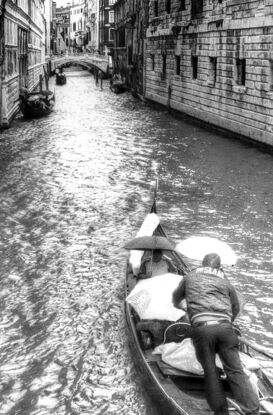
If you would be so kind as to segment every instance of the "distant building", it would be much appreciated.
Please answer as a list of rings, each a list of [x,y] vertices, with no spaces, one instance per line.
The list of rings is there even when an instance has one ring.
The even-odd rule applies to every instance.
[[[69,51],[72,45],[72,41],[70,23],[70,18],[71,8],[69,3],[66,7],[56,8],[55,23],[55,48],[54,53],[61,54],[65,53]]]
[[[111,52],[114,46],[114,36],[115,24],[114,11],[113,7],[116,0],[100,0],[99,3],[99,49],[101,53],[106,53]]]
[[[85,0],[85,7],[84,11],[85,19],[85,44],[86,50],[90,52],[96,52],[99,48],[99,0]]]
[[[45,12],[44,16],[45,20],[45,53],[46,59],[50,59],[49,58],[52,53],[52,45],[51,41],[52,33],[52,21],[53,17],[52,12],[52,0],[47,0],[49,1],[45,1]]]
[[[83,49],[85,38],[85,18],[84,14],[85,4],[84,0],[80,1],[80,0],[77,2],[73,2],[73,3],[70,7],[70,23],[71,43],[74,51],[82,51]]]
[[[45,34],[46,28],[44,0],[28,1],[30,0],[22,0],[15,2],[11,0],[1,0],[0,17],[0,88],[0,126],[7,126],[18,111],[19,107],[19,91],[21,87],[26,88],[30,91],[38,85],[39,79],[39,75],[43,73],[43,65],[45,64],[46,44]]]
[[[125,81],[128,89],[131,90],[135,94],[142,97],[144,96],[145,75],[145,47],[146,31],[148,24],[148,2],[145,0],[117,0],[113,8],[115,15],[115,39],[113,53],[113,72],[120,74]]]

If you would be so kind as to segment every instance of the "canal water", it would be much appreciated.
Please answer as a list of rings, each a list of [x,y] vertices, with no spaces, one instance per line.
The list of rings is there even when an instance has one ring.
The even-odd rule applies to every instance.
[[[1,262],[0,311],[0,415],[64,415],[68,414],[95,415],[151,415],[157,412],[147,400],[137,378],[127,343],[123,310],[125,263],[127,253],[122,248],[123,244],[135,235],[151,204],[155,178],[159,178],[158,212],[170,238],[176,242],[192,235],[205,235],[219,238],[231,244],[239,257],[236,267],[226,270],[231,280],[244,295],[246,303],[240,322],[245,337],[269,348],[272,343],[273,329],[272,305],[273,301],[273,254],[272,250],[273,224],[273,156],[258,149],[172,117],[167,111],[152,108],[128,94],[113,95],[106,80],[101,89],[87,72],[69,72],[66,86],[55,86],[56,109],[48,118],[26,121],[18,118],[10,129],[0,133],[0,258]]]

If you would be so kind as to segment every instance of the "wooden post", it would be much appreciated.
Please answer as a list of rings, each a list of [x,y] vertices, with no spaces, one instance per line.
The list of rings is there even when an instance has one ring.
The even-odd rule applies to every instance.
[[[43,82],[43,78],[41,74],[39,76],[39,88],[41,94],[42,92]]]
[[[46,71],[45,66],[43,66],[45,78],[46,91],[47,90],[49,89],[49,85],[48,78],[49,78]]]

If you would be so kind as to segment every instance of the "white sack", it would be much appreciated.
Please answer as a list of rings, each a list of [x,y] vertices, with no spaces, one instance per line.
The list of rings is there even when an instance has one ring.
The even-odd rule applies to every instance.
[[[176,274],[168,273],[162,275],[142,280],[140,280],[128,296],[127,295],[126,301],[133,307],[140,317],[142,319],[152,319],[163,320],[176,321],[185,314],[185,311],[175,308],[172,303],[172,295],[174,290],[176,289],[183,277]]]
[[[161,359],[166,363],[175,368],[195,374],[199,375],[203,375],[203,370],[201,365],[197,359],[194,346],[190,338],[186,338],[180,343],[167,343],[159,346],[154,349],[153,354],[161,354]],[[241,362],[244,370],[249,377],[251,382],[253,383],[250,372],[257,370],[260,366],[257,360],[243,353],[239,352]],[[223,370],[223,365],[217,353],[216,356],[216,366]]]

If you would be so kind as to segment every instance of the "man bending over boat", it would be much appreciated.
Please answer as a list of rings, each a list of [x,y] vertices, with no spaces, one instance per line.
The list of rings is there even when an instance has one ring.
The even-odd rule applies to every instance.
[[[217,352],[222,362],[233,396],[239,404],[246,415],[259,415],[259,400],[251,385],[247,376],[243,370],[238,353],[238,339],[232,327],[232,323],[238,314],[240,309],[239,302],[235,289],[220,270],[221,262],[220,257],[213,253],[205,256],[202,263],[202,267],[191,272],[185,276],[173,294],[173,303],[175,307],[180,308],[180,302],[186,298],[188,312],[192,328],[192,337],[198,359],[204,370],[206,398],[215,415],[228,415],[229,411],[223,388],[215,362],[215,356]]]
[[[141,264],[139,272],[137,276],[138,278],[143,279],[152,277],[160,275],[167,273],[173,273],[177,274],[178,273],[177,269],[170,259],[163,254],[162,250],[157,249],[152,251],[152,256],[146,258]]]

